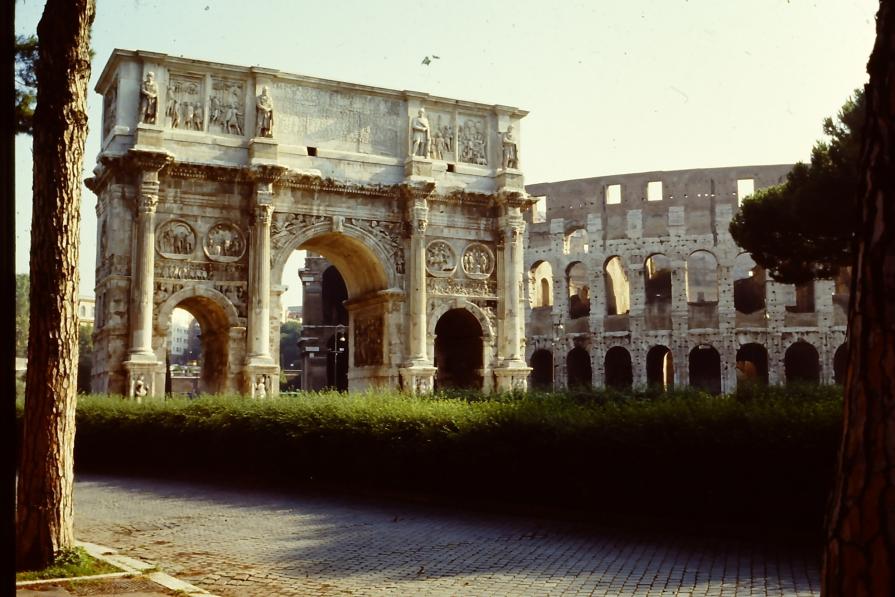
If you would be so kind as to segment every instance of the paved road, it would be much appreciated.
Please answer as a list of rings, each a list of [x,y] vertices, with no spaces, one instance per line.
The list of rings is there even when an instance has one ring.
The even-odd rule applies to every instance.
[[[239,490],[182,482],[83,475],[77,479],[75,492],[76,534],[79,539],[114,547],[127,555],[158,563],[164,571],[222,596],[321,595],[511,595],[699,596],[818,595],[818,572],[816,564],[785,550],[749,542],[577,528],[572,524],[516,517],[459,513],[446,509],[368,500],[301,495],[267,490]]]

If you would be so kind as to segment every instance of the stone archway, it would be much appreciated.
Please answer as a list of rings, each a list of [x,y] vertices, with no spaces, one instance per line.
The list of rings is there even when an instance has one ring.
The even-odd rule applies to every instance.
[[[435,389],[481,389],[483,381],[483,357],[482,328],[477,319],[470,311],[462,308],[455,308],[447,311],[439,318],[435,328],[435,355],[434,362],[436,369]]]
[[[549,390],[553,388],[554,378],[554,361],[552,352],[545,349],[538,349],[533,352],[530,359],[530,365],[532,369],[531,376],[531,385],[533,389],[544,390]]]
[[[814,346],[804,341],[798,340],[788,347],[784,356],[784,366],[786,383],[820,383],[820,366],[819,355]]]
[[[578,388],[588,388],[592,387],[592,368],[590,359],[590,355],[587,350],[579,346],[572,349],[568,354],[566,358],[567,374],[567,386],[569,389]]]
[[[631,357],[627,349],[621,346],[614,346],[607,351],[604,360],[605,382],[606,387],[618,390],[630,390],[633,383],[633,373]]]
[[[284,265],[295,248],[327,258],[342,273],[347,291],[349,383],[352,390],[379,384],[422,392],[431,390],[436,372],[426,336],[436,307],[464,300],[486,313],[487,327],[477,314],[488,358],[481,364],[486,389],[524,389],[529,371],[524,359],[523,260],[524,212],[536,202],[524,191],[522,171],[502,164],[486,144],[455,136],[461,129],[488,138],[501,138],[511,125],[518,132],[524,111],[502,105],[465,102],[458,113],[456,101],[419,94],[345,84],[247,67],[227,66],[182,58],[116,49],[97,87],[109,105],[103,125],[109,134],[89,186],[98,196],[98,228],[103,231],[97,257],[97,339],[94,356],[97,388],[126,394],[159,395],[165,369],[155,349],[160,340],[154,334],[161,297],[190,287],[213,290],[227,297],[237,313],[238,325],[231,324],[228,360],[232,388],[260,398],[278,393],[278,337]],[[158,114],[141,121],[138,80],[152,70],[160,87]],[[426,115],[442,143],[413,144],[410,124]],[[265,121],[276,126],[257,126],[253,103],[263,87],[270,90]],[[192,114],[187,134],[176,110],[185,105],[211,106],[200,118]],[[351,108],[333,112],[332,102]],[[319,334],[316,342],[326,342],[330,335]],[[201,300],[190,305],[203,312]]]
[[[646,358],[647,384],[652,387],[658,388],[666,391],[672,388],[674,384],[674,368],[673,355],[671,351],[668,347],[661,345],[657,345],[650,348]]]
[[[711,345],[700,345],[693,348],[689,355],[689,386],[714,394],[720,394],[722,389],[720,353]]]

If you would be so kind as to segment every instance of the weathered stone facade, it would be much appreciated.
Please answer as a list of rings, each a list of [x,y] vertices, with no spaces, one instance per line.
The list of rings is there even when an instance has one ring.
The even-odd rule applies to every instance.
[[[743,194],[784,181],[791,164],[639,173],[530,185],[526,189],[532,196],[547,197],[544,222],[531,223],[536,212],[527,212],[526,269],[529,273],[526,358],[533,368],[532,381],[537,387],[591,384],[596,386],[693,385],[716,391],[732,391],[739,378],[759,377],[772,384],[800,378],[832,383],[837,350],[845,343],[846,281],[820,281],[802,288],[775,283],[733,242],[727,227]]]
[[[324,256],[340,270],[347,288],[349,374],[351,390],[373,385],[401,386],[415,392],[431,388],[439,371],[435,362],[436,329],[443,314],[463,312],[481,351],[479,374],[484,390],[524,387],[529,370],[524,362],[523,263],[524,210],[530,206],[518,165],[518,142],[522,110],[293,75],[263,68],[217,64],[147,52],[115,50],[95,87],[104,102],[102,149],[89,186],[97,195],[98,226],[93,391],[127,394],[138,398],[163,392],[166,340],[174,308],[190,310],[202,327],[204,392],[246,392],[259,398],[278,393],[278,347],[284,263],[299,248]]]

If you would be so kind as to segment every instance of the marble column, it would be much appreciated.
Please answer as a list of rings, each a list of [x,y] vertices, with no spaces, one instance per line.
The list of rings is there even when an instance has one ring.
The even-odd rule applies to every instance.
[[[524,234],[525,226],[520,209],[524,204],[524,197],[517,193],[509,193],[502,198],[503,214],[499,221],[503,255],[497,262],[502,268],[500,276],[503,296],[502,323],[504,330],[500,352],[501,366],[494,370],[497,391],[524,390],[527,385],[527,378],[531,370],[525,363],[522,345],[524,334],[524,307],[522,299]]]
[[[123,364],[128,373],[128,396],[137,400],[158,395],[163,392],[164,364],[158,362],[152,345],[154,294],[155,216],[159,196],[159,171],[173,159],[169,154],[142,152],[132,154],[133,164],[140,176],[140,186],[135,202],[135,214],[133,232],[133,258],[131,274],[130,303],[130,332],[128,358]]]
[[[262,398],[276,394],[278,368],[272,357],[270,347],[270,311],[271,289],[270,285],[271,257],[270,230],[273,211],[273,186],[271,180],[262,180],[256,183],[251,234],[249,277],[249,286],[250,300],[248,312],[246,379],[247,393],[256,398]]]
[[[434,376],[436,372],[428,356],[427,343],[427,315],[426,232],[428,225],[428,205],[426,192],[412,189],[407,189],[408,207],[406,213],[409,230],[409,256],[407,264],[406,294],[408,295],[409,313],[407,364],[399,370],[404,389],[414,393],[426,393],[434,390]]]

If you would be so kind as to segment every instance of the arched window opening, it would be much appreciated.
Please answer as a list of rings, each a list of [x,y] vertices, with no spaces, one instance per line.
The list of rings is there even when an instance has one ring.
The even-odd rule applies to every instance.
[[[714,255],[708,251],[700,250],[692,253],[687,260],[687,282],[686,291],[688,303],[696,304],[717,303],[718,299],[718,262]]]
[[[604,266],[604,274],[606,301],[607,316],[628,314],[630,307],[630,295],[628,278],[621,260],[619,256],[614,256],[607,260]]]
[[[709,345],[700,345],[691,350],[689,357],[689,376],[690,386],[714,394],[721,394],[721,369],[720,356],[717,350]]]
[[[629,352],[623,347],[617,346],[609,349],[606,354],[604,362],[605,378],[605,383],[607,387],[619,390],[630,390],[633,383],[633,375],[631,357]]]
[[[785,354],[784,360],[786,383],[819,383],[820,379],[820,365],[818,351],[810,344],[803,341],[798,341],[791,345],[787,350]]]
[[[435,345],[436,389],[482,389],[483,350],[483,334],[481,325],[474,315],[464,308],[456,308],[448,311],[441,316],[435,327]]]
[[[671,261],[667,256],[660,254],[655,254],[646,259],[644,266],[645,318],[647,329],[671,329],[672,323],[671,315],[672,283]]]
[[[766,348],[760,344],[754,343],[749,343],[741,346],[738,350],[736,356],[736,367],[737,383],[740,385],[752,383],[768,384],[768,357]]]
[[[836,384],[844,385],[848,370],[848,351],[847,344],[842,344],[836,349],[834,356],[834,361],[833,365],[834,371],[834,380]]]
[[[575,347],[568,353],[566,362],[567,368],[567,382],[569,388],[590,388],[592,385],[592,370],[589,352],[580,347]]]
[[[570,319],[575,319],[589,315],[590,311],[590,298],[586,266],[580,262],[576,262],[567,269],[567,283],[569,295],[569,315]]]
[[[553,354],[549,351],[545,349],[537,349],[532,355],[530,361],[530,366],[532,367],[531,378],[531,385],[532,389],[541,390],[549,390],[553,388],[554,371]]]
[[[667,391],[674,387],[674,372],[673,355],[669,348],[659,345],[651,348],[647,354],[647,382],[649,386],[661,388],[663,391]]]
[[[733,270],[734,286],[734,302],[736,312],[746,315],[762,312],[766,309],[766,274],[764,269],[757,265],[748,253],[741,253],[736,257]]]
[[[589,249],[588,236],[586,228],[579,228],[572,231],[565,236],[564,243],[564,254],[572,254],[587,253]]]
[[[532,308],[538,308],[549,307],[553,305],[553,275],[551,263],[544,261],[540,261],[532,267],[529,273],[530,279],[530,295]]]

